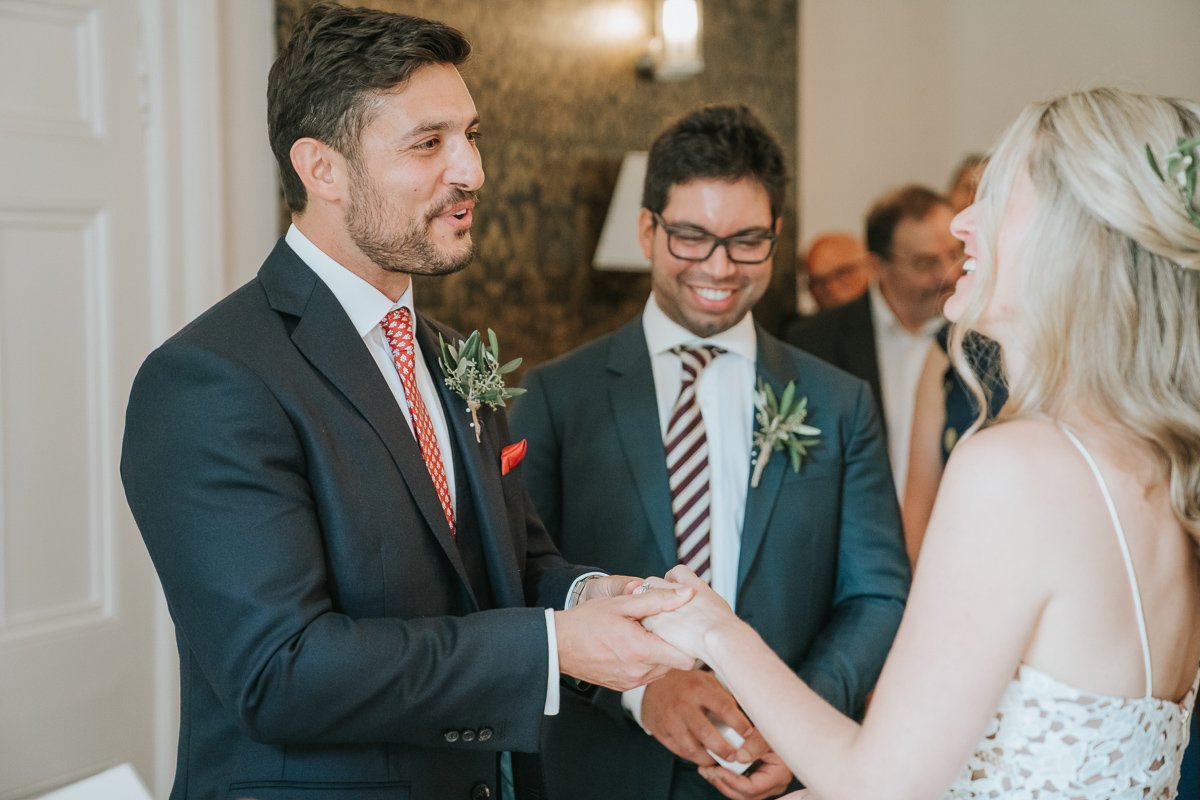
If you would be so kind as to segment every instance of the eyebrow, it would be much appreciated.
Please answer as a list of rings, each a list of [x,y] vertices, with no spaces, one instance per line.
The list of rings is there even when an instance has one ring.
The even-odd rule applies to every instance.
[[[427,122],[418,124],[406,132],[400,139],[406,143],[430,133],[438,133],[451,130],[456,127],[455,124],[449,121],[441,121],[437,122]],[[480,124],[480,119],[477,114],[466,126],[468,130]]]
[[[753,226],[733,232],[725,237],[717,237],[719,238],[728,238],[756,234],[770,234],[772,232],[768,226]],[[709,235],[716,236],[716,235],[703,226],[688,221],[670,222],[663,220],[664,224],[670,227],[677,228],[689,228]]]

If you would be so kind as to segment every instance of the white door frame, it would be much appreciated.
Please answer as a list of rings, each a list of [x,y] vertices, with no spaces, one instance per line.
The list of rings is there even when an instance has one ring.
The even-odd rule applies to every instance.
[[[278,234],[278,197],[275,165],[266,139],[266,76],[274,55],[274,0],[139,0],[143,57],[142,94],[148,145],[146,154],[149,179],[149,217],[147,221],[156,343],[164,340],[224,295],[253,276]],[[179,716],[178,662],[173,627],[160,593],[156,617],[155,774],[146,778],[155,797],[167,797],[173,779]]]

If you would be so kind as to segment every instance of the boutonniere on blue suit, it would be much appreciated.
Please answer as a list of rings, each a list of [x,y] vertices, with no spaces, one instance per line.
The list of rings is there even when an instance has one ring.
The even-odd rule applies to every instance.
[[[524,359],[519,357],[503,364],[499,361],[499,347],[497,338],[493,330],[487,329],[488,343],[484,344],[478,330],[473,331],[466,339],[451,343],[446,342],[439,332],[440,363],[447,387],[467,402],[467,410],[471,415],[473,428],[478,444],[481,436],[481,425],[477,412],[483,404],[495,409],[505,406],[505,400],[523,394],[526,389],[505,387],[504,376],[518,368]]]
[[[799,472],[803,456],[807,456],[807,448],[818,443],[817,439],[804,437],[818,436],[822,431],[804,423],[807,413],[807,396],[796,397],[794,380],[788,383],[778,400],[773,389],[759,377],[754,395],[756,428],[752,441],[756,452],[752,460],[754,467],[750,487],[757,488],[772,452],[787,449],[793,471]]]

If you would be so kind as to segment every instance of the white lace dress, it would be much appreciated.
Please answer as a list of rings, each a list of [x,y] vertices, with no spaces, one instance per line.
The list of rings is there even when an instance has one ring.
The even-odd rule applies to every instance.
[[[1086,459],[1098,481],[1112,517],[1130,581],[1139,628],[1146,678],[1145,695],[1134,698],[1111,697],[1079,690],[1024,664],[1006,691],[982,741],[951,788],[946,800],[973,798],[1001,798],[1011,800],[1170,800],[1176,797],[1181,758],[1188,742],[1190,716],[1194,709],[1200,673],[1180,704],[1152,696],[1150,651],[1138,588],[1123,530],[1109,492],[1095,462],[1079,440],[1064,428],[1065,432]]]

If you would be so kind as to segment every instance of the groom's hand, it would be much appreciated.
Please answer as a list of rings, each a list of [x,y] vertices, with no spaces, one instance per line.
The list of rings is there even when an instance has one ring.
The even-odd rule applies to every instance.
[[[621,575],[596,575],[588,578],[578,602],[582,603],[590,600],[609,597],[617,597],[632,594],[644,579]],[[669,584],[665,581],[657,581],[665,586]],[[669,585],[674,588],[679,588],[674,585]]]
[[[778,797],[792,781],[792,773],[777,753],[772,751],[765,754],[752,769],[742,776],[718,766],[699,768],[699,773],[726,797],[732,800],[761,800]],[[817,800],[806,789],[787,795],[783,800]]]
[[[695,670],[687,672],[673,672],[645,688],[641,708],[641,723],[659,742],[674,754],[700,766],[716,765],[708,750],[728,761],[754,762],[769,750],[768,746],[739,707],[735,699],[711,672]],[[740,749],[729,744],[710,718],[710,714],[736,731],[746,740]]]
[[[628,579],[611,576],[590,583],[601,582],[595,594],[585,595],[585,601],[568,610],[554,612],[560,672],[580,680],[620,691],[624,691],[658,679],[671,670],[690,670],[694,660],[648,631],[640,623],[645,617],[672,610],[687,602],[692,596],[692,590],[684,588],[655,589],[641,593],[606,596],[611,591],[622,592]]]

